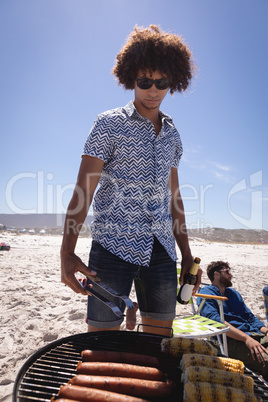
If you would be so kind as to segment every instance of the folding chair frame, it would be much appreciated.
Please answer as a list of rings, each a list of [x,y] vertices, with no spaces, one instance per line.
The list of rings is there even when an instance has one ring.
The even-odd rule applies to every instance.
[[[218,296],[208,295],[196,293],[195,296],[197,297],[201,297],[202,299],[197,311],[197,314],[200,314],[201,310],[207,299],[216,299],[219,305],[219,309],[220,313],[221,321],[224,325],[225,322],[224,317],[223,306],[223,302],[224,300],[228,300],[228,298],[222,296]],[[226,332],[230,331],[229,330],[229,326],[227,324],[227,328],[228,327],[226,331],[222,332],[222,341],[220,334],[217,334],[217,339],[219,343],[220,347],[222,353],[228,356],[228,349]]]
[[[220,349],[222,354],[228,357],[228,348],[226,332],[230,331],[229,330],[229,326],[225,323],[223,309],[223,300],[229,300],[225,297],[221,296],[208,295],[197,293],[194,296],[203,298],[197,310],[194,305],[193,299],[189,302],[192,304],[193,316],[179,317],[173,321],[173,336],[190,337],[199,337],[210,338],[216,336],[219,344]],[[221,322],[214,321],[200,315],[200,312],[203,306],[207,299],[216,299],[219,305],[220,316],[221,318]],[[176,270],[179,274],[180,269]]]

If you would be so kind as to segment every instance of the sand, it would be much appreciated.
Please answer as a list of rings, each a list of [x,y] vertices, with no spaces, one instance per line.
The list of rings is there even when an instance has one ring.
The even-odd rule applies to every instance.
[[[34,235],[24,234],[18,235],[7,232],[0,232],[0,242],[4,241],[10,243],[11,251],[0,251],[0,259],[1,281],[0,285],[1,303],[0,319],[1,323],[0,350],[0,401],[11,401],[14,382],[19,370],[30,355],[40,348],[57,339],[74,334],[86,332],[87,328],[85,321],[86,307],[86,297],[76,294],[60,282],[59,255],[61,236]],[[193,255],[202,258],[202,264],[203,270],[210,261],[222,259],[229,262],[234,269],[233,285],[243,296],[247,305],[260,320],[265,321],[262,293],[263,287],[268,285],[268,272],[267,268],[268,254],[268,245],[254,245],[205,242],[192,239],[190,242]],[[90,239],[78,238],[77,253],[86,264],[90,245]],[[209,283],[205,273],[202,281]],[[131,295],[132,300],[136,301],[134,291]],[[184,312],[188,312],[189,306],[183,308]],[[121,329],[126,329],[124,321]],[[140,319],[138,315],[138,324]]]

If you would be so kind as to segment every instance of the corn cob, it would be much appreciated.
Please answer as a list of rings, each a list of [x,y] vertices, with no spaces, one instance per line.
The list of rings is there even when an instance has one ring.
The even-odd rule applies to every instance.
[[[164,338],[161,342],[161,351],[164,353],[169,354],[175,357],[179,356],[186,353],[193,353],[209,355],[216,355],[217,351],[209,342],[203,339],[188,338],[180,337],[174,337],[172,338]]]
[[[231,387],[227,387],[219,384],[211,384],[207,382],[203,382],[197,383],[187,382],[184,387],[184,402],[247,402],[255,402],[263,400],[243,390]]]
[[[192,366],[202,366],[234,372],[244,374],[244,364],[242,361],[234,359],[222,357],[214,356],[208,356],[200,354],[184,354],[181,360],[180,365],[181,370],[184,371],[187,367]]]
[[[229,372],[223,370],[205,367],[197,366],[189,366],[182,375],[182,382],[194,382],[192,383],[201,382],[206,382],[220,384],[225,386],[230,387],[238,388],[253,394],[253,389],[254,383],[253,379],[249,376],[237,373]]]

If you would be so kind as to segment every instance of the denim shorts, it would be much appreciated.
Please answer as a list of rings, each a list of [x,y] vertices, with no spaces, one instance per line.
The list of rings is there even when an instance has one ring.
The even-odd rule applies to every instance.
[[[155,238],[150,264],[148,267],[134,264],[127,262],[108,251],[97,242],[93,240],[89,258],[89,267],[95,271],[102,281],[120,294],[129,296],[134,281],[135,288],[141,316],[163,321],[173,320],[175,316],[177,289],[177,277],[176,262],[172,260],[158,240]],[[112,312],[113,311],[93,296],[88,296],[87,321],[88,324],[99,328],[112,328],[118,326],[123,322],[123,318],[121,319]],[[117,303],[123,313],[125,309],[125,302]]]

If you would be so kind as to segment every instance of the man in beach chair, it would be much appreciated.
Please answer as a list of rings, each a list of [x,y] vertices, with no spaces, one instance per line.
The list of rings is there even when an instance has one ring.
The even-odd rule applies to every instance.
[[[219,261],[209,263],[207,270],[207,274],[212,284],[202,288],[202,294],[225,296],[229,299],[223,302],[224,317],[226,322],[231,328],[227,333],[229,357],[241,360],[250,369],[262,375],[268,381],[268,329],[251,311],[246,305],[242,297],[239,292],[232,288],[232,280],[231,268],[227,262]],[[220,322],[220,317],[218,303],[212,299],[208,299],[200,313],[201,315]],[[198,298],[196,303],[200,305],[202,299]]]

